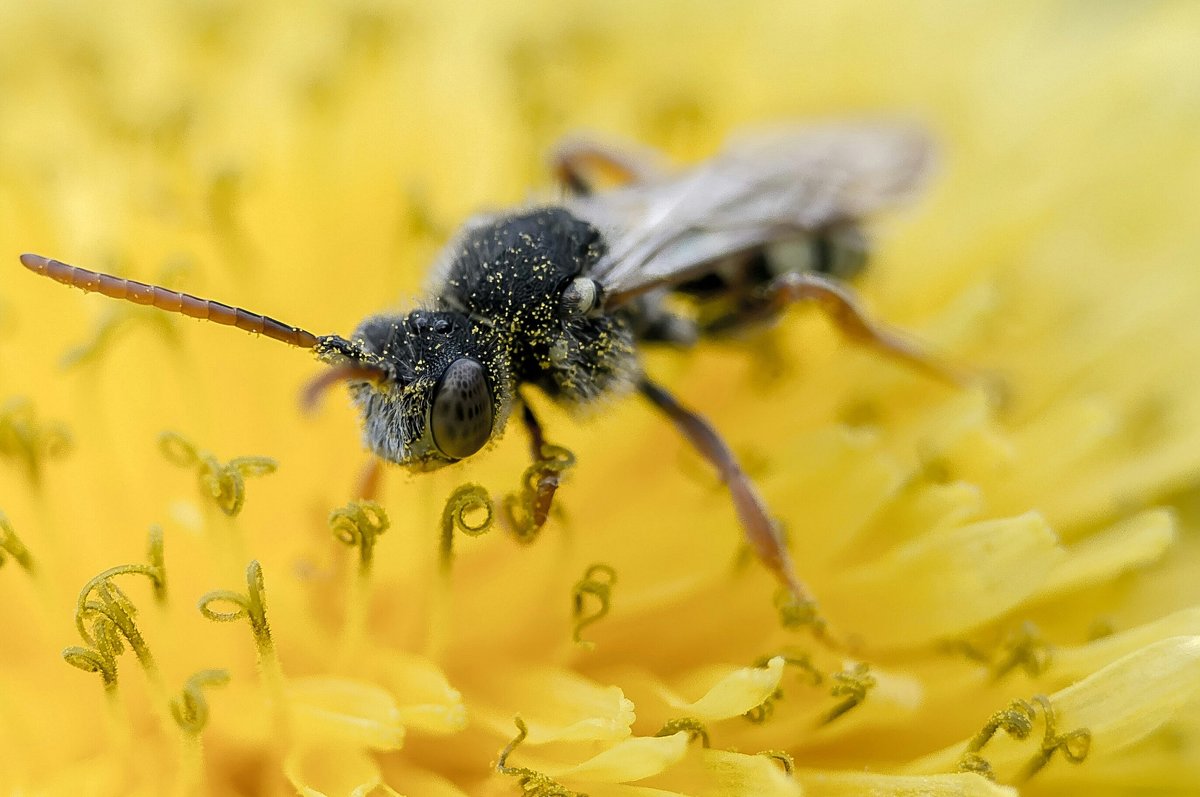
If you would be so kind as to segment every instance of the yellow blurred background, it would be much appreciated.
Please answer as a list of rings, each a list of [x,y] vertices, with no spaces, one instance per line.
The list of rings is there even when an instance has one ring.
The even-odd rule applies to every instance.
[[[1050,440],[1029,461],[1044,464],[1072,444],[1052,408],[1098,395],[1120,407],[1121,432],[1102,466],[1035,467],[984,487],[987,517],[1039,509],[1068,540],[1190,486],[1200,470],[1200,346],[1187,308],[1200,298],[1196,209],[1200,204],[1200,5],[1180,2],[659,2],[141,2],[7,2],[0,12],[0,401],[26,398],[40,422],[62,424],[73,441],[67,455],[42,461],[36,483],[13,452],[0,461],[0,507],[44,562],[46,582],[34,590],[0,569],[2,610],[0,721],[26,758],[0,785],[35,787],[62,765],[98,753],[80,725],[104,712],[100,687],[59,660],[61,647],[77,643],[70,606],[83,581],[113,563],[142,560],[147,526],[164,524],[178,613],[177,650],[163,657],[170,685],[200,666],[229,666],[196,653],[229,650],[238,631],[206,623],[189,607],[203,590],[237,586],[239,570],[188,570],[185,561],[203,523],[192,476],[163,460],[157,435],[173,429],[222,458],[259,454],[279,460],[279,473],[249,481],[239,533],[280,594],[276,635],[297,637],[315,612],[306,584],[334,560],[324,516],[349,499],[364,457],[354,411],[336,390],[313,418],[300,413],[297,391],[319,368],[306,354],[231,330],[122,307],[34,277],[16,262],[24,250],[221,300],[323,333],[348,334],[364,315],[414,302],[443,240],[472,213],[554,196],[544,155],[563,134],[587,131],[658,147],[679,164],[710,155],[728,133],[757,124],[809,118],[896,117],[925,124],[941,142],[943,162],[929,194],[881,226],[878,264],[861,286],[871,308],[974,368],[1007,380],[999,425]],[[726,348],[648,359],[656,374],[705,411],[761,473],[787,472],[798,433],[865,413],[878,421],[884,449],[907,463],[922,455],[902,424],[909,407],[947,399],[942,388],[889,371],[864,398],[854,380],[874,366],[867,355],[847,352],[821,321],[806,316],[787,323],[787,377],[767,385],[754,361]],[[719,535],[715,548],[732,554],[738,541],[729,524],[716,528],[704,470],[644,408],[627,401],[582,422],[543,407],[550,439],[573,449],[580,463],[561,495],[581,562],[608,554],[619,503],[640,492],[648,558],[624,562],[633,583],[650,590],[662,568],[680,578],[695,563],[653,534],[658,525]],[[395,523],[380,550],[382,579],[400,579],[434,553],[441,502],[463,480],[510,491],[526,463],[525,440],[515,430],[476,461],[425,477],[391,471],[382,498]],[[1106,603],[1105,617],[1130,625],[1196,602],[1174,570],[1159,593]],[[417,647],[423,595],[410,594],[402,607],[379,604],[390,645]],[[765,488],[790,526],[804,526],[809,500],[782,476]],[[975,713],[942,736],[932,732],[885,755],[892,763],[969,734]],[[308,649],[284,669],[306,675],[322,667]],[[444,773],[452,756],[418,747]],[[1104,475],[1129,489],[1090,489]],[[1094,365],[1118,350],[1121,368]]]

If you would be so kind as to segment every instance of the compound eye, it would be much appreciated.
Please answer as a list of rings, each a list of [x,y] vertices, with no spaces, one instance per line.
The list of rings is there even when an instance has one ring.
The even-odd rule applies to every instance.
[[[602,288],[597,281],[586,277],[579,277],[572,280],[563,291],[560,297],[560,309],[569,316],[582,316],[591,312],[600,306],[603,296]]]
[[[433,442],[440,453],[449,459],[463,459],[477,452],[490,439],[493,421],[493,403],[482,366],[474,360],[461,357],[449,366],[434,390],[430,421]]]

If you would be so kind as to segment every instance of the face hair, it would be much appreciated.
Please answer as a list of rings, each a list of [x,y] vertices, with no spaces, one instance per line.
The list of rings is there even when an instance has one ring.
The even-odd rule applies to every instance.
[[[234,327],[297,347],[311,349],[320,342],[321,338],[304,329],[288,325],[269,317],[220,303],[136,281],[124,279],[74,266],[55,260],[32,254],[21,254],[20,261],[29,270],[69,286],[79,288],[87,292],[98,292],[106,296],[181,314],[190,317]]]

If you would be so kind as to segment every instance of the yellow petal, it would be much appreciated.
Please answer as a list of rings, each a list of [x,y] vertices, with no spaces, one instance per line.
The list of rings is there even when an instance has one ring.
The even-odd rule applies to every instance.
[[[512,670],[488,672],[486,681],[475,696],[481,702],[471,716],[505,739],[513,736],[513,707],[517,707],[528,729],[526,744],[535,745],[560,741],[616,741],[628,737],[635,717],[633,705],[616,686],[603,686],[570,672],[546,668],[519,667]]]
[[[404,731],[396,701],[389,692],[372,684],[335,677],[313,677],[293,680],[288,683],[288,698],[296,731],[305,738],[317,740],[330,740],[337,743],[383,750],[399,749],[403,745]]]
[[[825,562],[851,543],[903,482],[902,470],[893,460],[877,455],[881,445],[876,434],[839,425],[818,430],[791,443],[807,455],[785,471],[787,479],[767,479],[763,484],[764,493],[772,506],[790,506],[798,494],[806,497],[795,513],[787,519],[799,550],[809,565]]]
[[[382,776],[373,758],[357,748],[334,745],[301,746],[290,752],[284,762],[284,772],[289,781],[303,797],[366,797],[370,795],[397,795],[394,791],[382,783]]]
[[[682,732],[663,737],[635,737],[620,742],[578,765],[559,769],[547,768],[546,773],[556,778],[568,778],[573,782],[587,782],[620,783],[639,780],[657,774],[684,758],[688,748],[689,734]]]
[[[1054,664],[1047,677],[1067,683],[1079,680],[1113,662],[1161,640],[1178,636],[1200,636],[1200,606],[1180,611],[1137,627],[1110,635],[1081,646],[1059,648],[1054,651]]]
[[[1068,548],[1066,559],[1053,570],[1036,595],[1037,600],[1054,597],[1072,590],[1108,581],[1125,571],[1154,562],[1165,552],[1175,538],[1175,520],[1169,511],[1159,509],[1140,513],[1102,532],[1089,536],[1083,541]]]
[[[1092,737],[1090,757],[1079,766],[1088,766],[1090,761],[1116,755],[1123,749],[1135,744],[1168,722],[1185,706],[1200,694],[1200,635],[1162,640],[1124,657],[1081,681],[1050,695],[1057,733],[1062,734],[1085,728]],[[979,752],[1004,779],[1015,776],[1037,751],[1044,726],[1040,713],[1030,738],[1020,742],[1000,733]],[[966,744],[958,744],[915,762],[906,769],[913,773],[930,773],[954,771]],[[980,726],[988,718],[981,711]]]
[[[802,793],[801,785],[773,758],[763,755],[751,755],[722,750],[693,748],[692,753],[679,765],[671,769],[662,776],[652,779],[647,785],[692,797],[800,797]]]
[[[765,667],[750,667],[736,669],[724,677],[696,701],[688,702],[669,694],[664,694],[664,699],[683,715],[707,722],[740,716],[764,703],[778,687],[783,674],[784,662],[783,657],[773,657]]]
[[[836,626],[855,630],[874,648],[914,647],[933,640],[959,635],[1001,614],[1031,596],[1066,556],[1054,533],[1036,512],[1013,518],[981,522],[959,527],[933,531],[866,565],[849,570],[830,583],[822,602]]]
[[[373,663],[377,667],[380,679],[386,686],[398,705],[400,723],[406,727],[431,733],[454,733],[467,725],[467,713],[461,693],[451,686],[444,672],[429,660],[421,656],[390,650],[378,654]]]
[[[1016,789],[999,785],[979,775],[966,773],[956,774],[916,776],[890,775],[853,772],[802,772],[797,772],[797,778],[803,786],[805,797],[1017,797]]]

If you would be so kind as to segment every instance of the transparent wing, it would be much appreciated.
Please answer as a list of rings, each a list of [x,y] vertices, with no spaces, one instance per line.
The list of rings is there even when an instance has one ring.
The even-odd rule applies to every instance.
[[[727,148],[711,160],[655,183],[637,184],[567,202],[570,210],[602,231],[610,248],[590,274],[605,287],[611,307],[653,288],[678,284],[702,274],[731,255],[860,217],[904,198],[916,189],[933,164],[933,145],[927,134],[914,127],[829,125],[772,131],[731,141]]]

